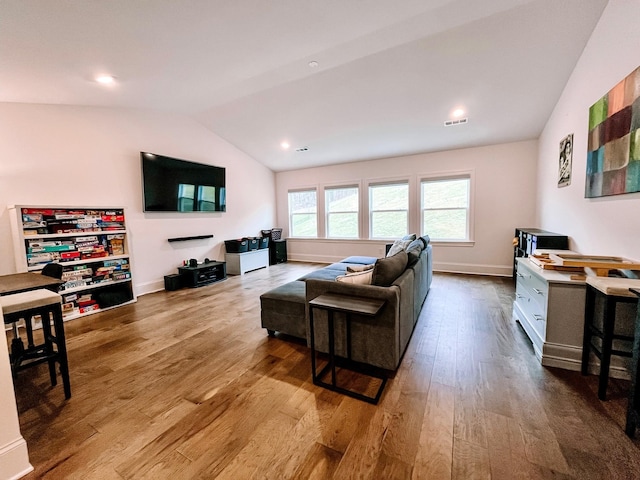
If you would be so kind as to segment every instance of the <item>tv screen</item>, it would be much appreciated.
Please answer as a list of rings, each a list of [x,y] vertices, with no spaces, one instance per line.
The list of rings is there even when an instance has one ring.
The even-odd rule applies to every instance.
[[[143,190],[143,204],[145,212],[222,212],[226,210],[225,168],[193,162],[141,151]]]

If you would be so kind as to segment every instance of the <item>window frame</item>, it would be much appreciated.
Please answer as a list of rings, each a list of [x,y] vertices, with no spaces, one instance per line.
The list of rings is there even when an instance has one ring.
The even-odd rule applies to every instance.
[[[361,239],[361,220],[360,216],[361,212],[361,189],[359,184],[355,183],[348,183],[350,184],[332,185],[328,185],[323,187],[324,205],[324,216],[325,238],[330,239],[338,239],[357,240]],[[330,222],[329,218],[331,213],[355,213],[357,221],[356,236],[352,237],[332,236],[329,234],[330,230]],[[328,191],[335,190],[342,190],[345,189],[355,189],[357,197],[357,206],[355,211],[342,211],[330,212],[328,202]]]
[[[402,211],[406,212],[406,224],[405,233],[398,236],[401,237],[408,234],[412,224],[411,217],[411,183],[410,179],[406,177],[376,181],[369,181],[367,184],[367,215],[368,223],[367,227],[368,233],[368,239],[373,240],[387,240],[399,238],[397,236],[387,236],[381,237],[373,236],[373,214],[376,212],[394,211],[398,212]],[[378,187],[391,186],[394,185],[402,185],[407,187],[407,202],[405,210],[372,210],[372,188]]]
[[[289,235],[294,238],[300,238],[304,239],[315,238],[319,238],[319,192],[319,188],[315,187],[299,188],[291,189],[287,191],[287,202],[289,229]],[[290,195],[293,193],[303,193],[305,192],[313,192],[315,195],[315,203],[316,231],[315,235],[302,236],[294,234],[293,225],[293,215],[297,215],[291,212],[291,206]]]
[[[419,230],[423,236],[424,234],[430,235],[432,242],[436,243],[457,245],[464,244],[474,244],[474,172],[470,170],[468,171],[453,172],[424,175],[420,175],[417,190],[419,209]],[[442,239],[431,236],[429,232],[425,232],[424,217],[425,208],[424,203],[423,184],[428,183],[432,183],[450,180],[468,180],[467,191],[467,205],[466,210],[467,214],[466,229],[466,238],[462,239]],[[444,208],[436,208],[428,210],[447,210]]]

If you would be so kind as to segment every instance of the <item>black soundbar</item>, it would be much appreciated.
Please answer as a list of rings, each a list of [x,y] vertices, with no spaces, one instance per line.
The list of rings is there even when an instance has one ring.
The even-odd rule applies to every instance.
[[[205,239],[212,238],[215,236],[211,234],[209,235],[202,235],[194,236],[178,237],[170,238],[169,237],[168,242],[175,242],[192,240]]]

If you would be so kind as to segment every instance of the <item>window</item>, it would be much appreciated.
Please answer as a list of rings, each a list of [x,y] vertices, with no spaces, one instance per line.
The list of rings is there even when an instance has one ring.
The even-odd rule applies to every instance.
[[[178,206],[177,210],[183,212],[189,212],[193,211],[194,203],[195,189],[195,185],[187,184],[178,184]]]
[[[471,182],[469,174],[464,176],[433,179],[426,179],[421,182],[422,228],[422,235],[428,234],[432,239],[437,240],[465,241],[470,239],[470,186]]]
[[[303,191],[294,191],[288,193],[289,210],[289,228],[291,236],[296,237],[317,237],[317,199],[315,190],[307,190]]]
[[[359,202],[358,191],[358,187],[341,187],[339,188],[329,188],[325,189],[326,220],[327,238],[359,238],[358,208]]]
[[[369,185],[370,238],[396,238],[404,236],[408,233],[408,213],[409,187],[407,182],[401,183]]]

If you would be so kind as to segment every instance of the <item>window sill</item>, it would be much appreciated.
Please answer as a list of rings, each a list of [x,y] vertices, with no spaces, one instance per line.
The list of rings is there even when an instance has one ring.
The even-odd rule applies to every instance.
[[[302,237],[287,237],[287,240],[306,242],[341,243],[348,242],[374,244],[386,244],[393,243],[395,239],[362,239],[346,238],[342,239],[336,238]],[[475,246],[475,241],[440,241],[432,240],[429,242],[433,245],[448,247],[471,247]]]
[[[468,241],[445,241],[431,240],[431,244],[440,246],[451,247],[471,247],[475,246],[475,241],[470,240]]]

